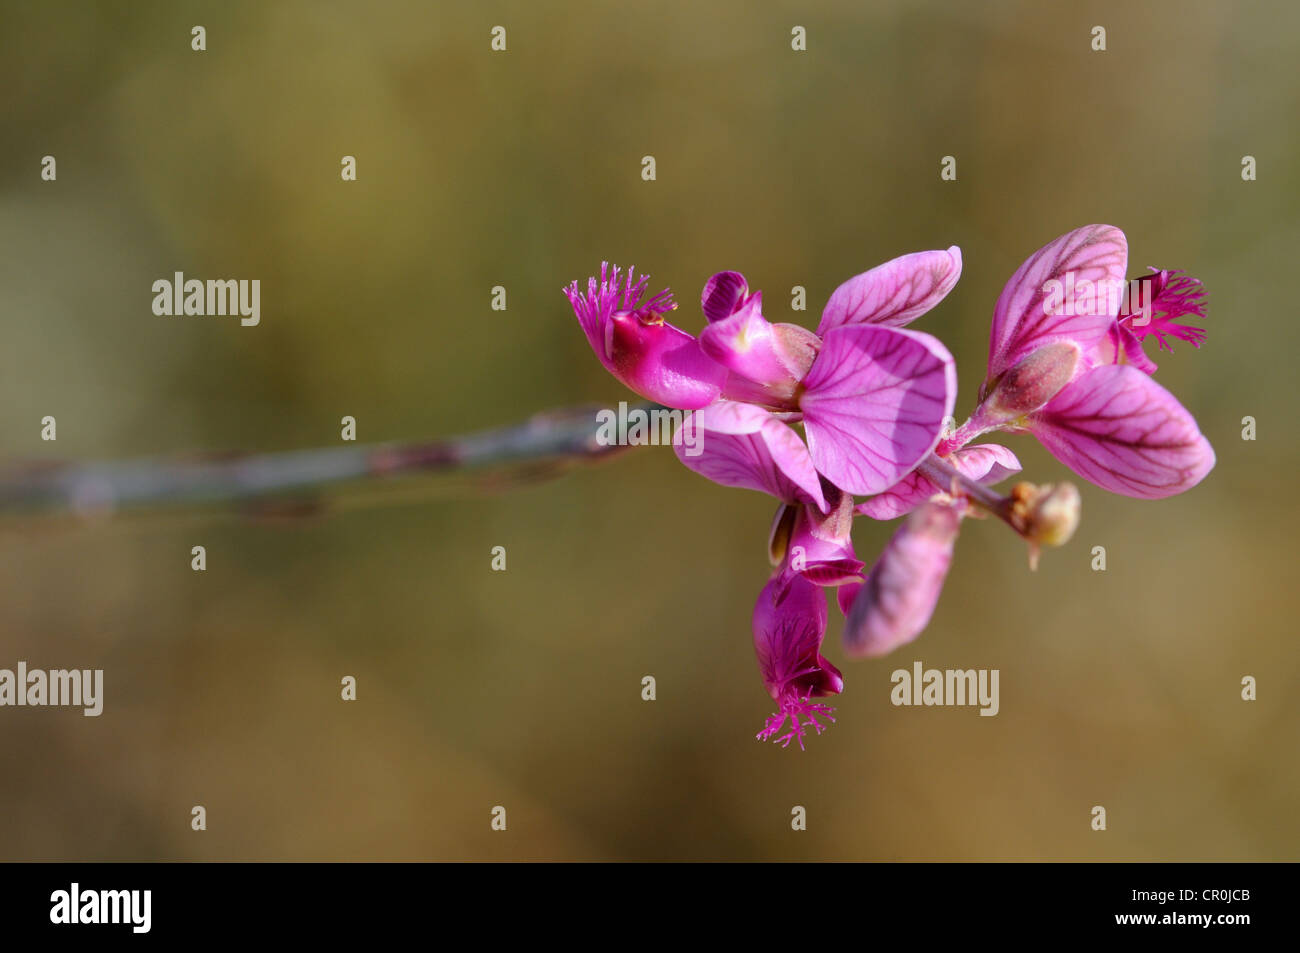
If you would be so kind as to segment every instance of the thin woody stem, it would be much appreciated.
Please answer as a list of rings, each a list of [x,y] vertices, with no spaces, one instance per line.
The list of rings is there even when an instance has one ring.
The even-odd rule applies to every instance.
[[[254,504],[248,511],[257,513],[257,503],[306,497],[343,485],[371,485],[390,478],[416,474],[477,474],[480,485],[499,486],[555,475],[575,466],[603,459],[626,448],[602,444],[598,438],[597,406],[583,406],[539,414],[524,423],[442,440],[333,447],[258,454],[230,453],[85,463],[30,462],[0,470],[0,516],[51,515],[100,515],[121,510],[197,504]],[[651,411],[664,408],[645,401],[629,406],[629,410]],[[276,515],[295,514],[291,506]]]
[[[1003,497],[988,487],[966,477],[933,453],[919,465],[918,472],[941,490],[955,496],[962,496],[1001,519],[1029,544],[1030,569],[1036,568],[1041,545],[1060,546],[1069,540],[1077,527],[1079,516],[1079,492],[1071,483],[1037,486],[1024,482],[1016,484],[1009,496]]]

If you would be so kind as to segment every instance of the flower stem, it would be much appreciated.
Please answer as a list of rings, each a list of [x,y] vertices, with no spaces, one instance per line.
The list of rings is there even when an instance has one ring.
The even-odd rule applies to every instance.
[[[580,406],[539,414],[524,423],[440,440],[329,447],[258,454],[228,453],[171,456],[133,460],[67,463],[32,460],[0,470],[0,517],[100,516],[125,510],[143,510],[190,505],[233,505],[249,515],[289,516],[320,511],[320,493],[346,486],[383,486],[377,500],[402,496],[389,481],[394,477],[422,474],[470,476],[473,488],[492,490],[557,475],[572,467],[601,460],[626,448],[600,444],[595,406]],[[650,412],[660,406],[646,401],[633,406]]]

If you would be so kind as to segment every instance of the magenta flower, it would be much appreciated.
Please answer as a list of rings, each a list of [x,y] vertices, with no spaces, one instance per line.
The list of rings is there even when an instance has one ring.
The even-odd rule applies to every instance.
[[[1165,270],[1137,280],[1137,296],[1124,279],[1128,245],[1120,229],[1096,224],[1068,233],[1032,255],[1006,285],[995,309],[987,380],[981,389],[981,402],[969,421],[938,448],[947,453],[975,436],[993,430],[1032,433],[1059,460],[1083,478],[1115,493],[1152,500],[1180,493],[1199,483],[1215,464],[1214,452],[1183,405],[1149,376],[1156,367],[1141,352],[1140,338],[1153,334],[1165,345],[1169,336],[1201,345],[1205,331],[1173,322],[1185,313],[1204,317],[1203,290],[1197,281]]]
[[[817,720],[819,715],[833,722],[833,709],[811,699],[842,692],[843,680],[839,670],[820,654],[827,623],[826,600],[820,589],[796,573],[777,573],[760,593],[752,618],[754,645],[761,676],[778,709],[767,721],[756,737],[760,740],[772,739],[786,747],[796,739],[802,749],[807,728],[812,728],[819,734],[827,727]],[[788,720],[791,727],[785,734],[779,734]]]
[[[893,488],[857,506],[857,512],[882,520],[915,510],[888,545],[862,587],[846,586],[839,591],[846,609],[845,646],[848,655],[879,655],[915,638],[928,622],[940,593],[965,507],[974,503],[1004,519],[1030,543],[1032,567],[1040,545],[1060,545],[1072,536],[1079,516],[1079,492],[1069,484],[1041,487],[1021,482],[1004,498],[987,487],[1020,468],[1014,456],[998,444],[965,445],[973,438],[992,431],[1029,432],[1074,472],[1105,489],[1140,498],[1160,498],[1187,490],[1199,482],[1214,464],[1214,452],[1182,405],[1148,376],[1156,369],[1142,351],[1141,340],[1151,334],[1167,349],[1170,336],[1201,345],[1205,330],[1175,322],[1185,314],[1204,318],[1204,291],[1197,280],[1165,270],[1126,283],[1127,243],[1121,230],[1099,224],[1075,230],[1039,250],[1024,263],[1005,287],[994,311],[988,373],[975,414],[953,434],[940,441],[933,456]]]
[[[720,271],[705,285],[701,305],[708,323],[699,339],[663,321],[663,314],[675,307],[668,290],[642,301],[648,279],[602,265],[600,280],[589,279],[585,296],[574,281],[565,291],[594,351],[608,370],[640,395],[680,409],[697,410],[722,397],[790,415],[790,422],[803,422],[809,453],[818,472],[848,493],[867,495],[884,491],[913,469],[937,445],[943,420],[952,412],[956,388],[955,364],[947,349],[931,335],[899,329],[938,303],[957,282],[962,264],[958,248],[905,255],[844,282],[830,297],[817,334],[795,325],[769,323],[761,312],[761,293],[750,294],[742,274]]]
[[[761,313],[761,294],[749,294],[744,277],[735,271],[715,274],[704,288],[701,305],[710,323],[700,336],[701,349],[730,372],[722,395],[786,413],[803,424],[809,453],[819,474],[849,494],[867,495],[884,491],[913,469],[934,449],[944,420],[952,411],[956,388],[955,363],[945,347],[931,335],[899,329],[937,304],[957,282],[962,264],[958,248],[906,255],[848,280],[830,296],[816,335],[794,325],[768,323]]]
[[[1164,497],[1190,489],[1214,466],[1214,453],[1187,410],[1151,377],[1157,366],[1142,351],[1147,336],[1169,351],[1172,339],[1202,345],[1206,331],[1178,319],[1206,316],[1202,284],[1179,272],[1160,270],[1126,283],[1127,243],[1122,231],[1095,224],[1070,232],[1031,255],[1006,285],[994,310],[986,379],[971,418],[951,432],[942,432],[957,392],[954,361],[937,339],[902,327],[942,301],[961,273],[958,249],[905,255],[846,281],[830,296],[816,332],[764,318],[761,298],[736,271],[717,272],[706,284],[700,301],[707,324],[698,339],[662,321],[673,305],[667,291],[643,301],[646,280],[603,271],[582,297],[575,282],[566,291],[593,348],[609,371],[643,396],[692,412],[673,442],[681,463],[718,484],[761,491],[779,501],[768,544],[773,573],[759,595],[751,623],[762,682],[778,706],[757,736],[786,746],[833,721],[831,707],[813,700],[843,691],[842,674],[820,653],[827,628],[826,588],[834,589],[845,620],[844,647],[847,656],[880,656],[918,637],[937,606],[963,520],[969,515],[995,514],[1029,543],[1031,569],[1041,546],[1063,546],[1078,527],[1081,495],[1072,484],[1016,483],[1005,496],[992,487],[1022,469],[1014,453],[997,443],[970,443],[988,432],[1030,433],[1074,472],[1105,489],[1140,498]],[[906,517],[868,573],[850,539],[855,513],[880,520]]]
[[[820,734],[824,727],[816,716],[830,718],[833,709],[810,699],[840,692],[844,686],[839,671],[819,654],[828,615],[820,587],[835,587],[860,581],[864,565],[854,554],[851,539],[853,499],[825,480],[819,480],[805,447],[790,427],[753,405],[724,400],[692,414],[690,426],[698,429],[700,454],[691,456],[680,431],[675,440],[675,451],[684,465],[723,485],[759,490],[780,500],[769,538],[769,553],[776,571],[759,596],[753,616],[753,635],[762,679],[779,708],[758,735],[760,741],[772,738],[785,745],[797,738],[801,747],[808,726]],[[776,738],[788,718],[790,731]]]

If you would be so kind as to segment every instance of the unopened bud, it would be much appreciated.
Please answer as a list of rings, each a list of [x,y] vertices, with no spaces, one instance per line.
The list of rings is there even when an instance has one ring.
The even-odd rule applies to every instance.
[[[843,636],[845,654],[852,657],[873,657],[883,655],[916,638],[929,622],[938,601],[951,560],[962,517],[957,509],[942,504],[926,503],[913,512],[902,524],[885,548],[848,608]]]
[[[1023,482],[1014,486],[1008,499],[1009,521],[1030,545],[1031,567],[1036,567],[1038,548],[1042,546],[1058,547],[1069,541],[1078,526],[1081,508],[1081,499],[1078,489],[1071,483],[1052,484],[1039,486]]]
[[[1058,340],[1035,350],[1003,374],[994,384],[983,407],[981,416],[994,420],[1007,420],[1019,418],[1041,407],[1064,388],[1074,374],[1081,353],[1078,345],[1071,341]]]

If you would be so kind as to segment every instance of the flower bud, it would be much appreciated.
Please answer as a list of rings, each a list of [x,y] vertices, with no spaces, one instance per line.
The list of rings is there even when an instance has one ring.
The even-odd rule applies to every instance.
[[[926,503],[912,513],[895,533],[855,597],[847,614],[843,636],[845,655],[858,657],[883,655],[916,638],[928,623],[937,604],[949,567],[961,520],[958,509],[942,504]]]
[[[1081,351],[1078,345],[1072,341],[1058,340],[1045,345],[1030,353],[1005,372],[996,380],[981,407],[980,415],[990,424],[1019,418],[1043,406],[1069,383],[1079,363]]]
[[[1080,518],[1081,500],[1079,492],[1072,483],[1038,486],[1023,481],[1015,485],[1005,502],[1007,520],[1029,544],[1029,563],[1031,569],[1036,569],[1041,545],[1058,547],[1069,541],[1076,529]]]

